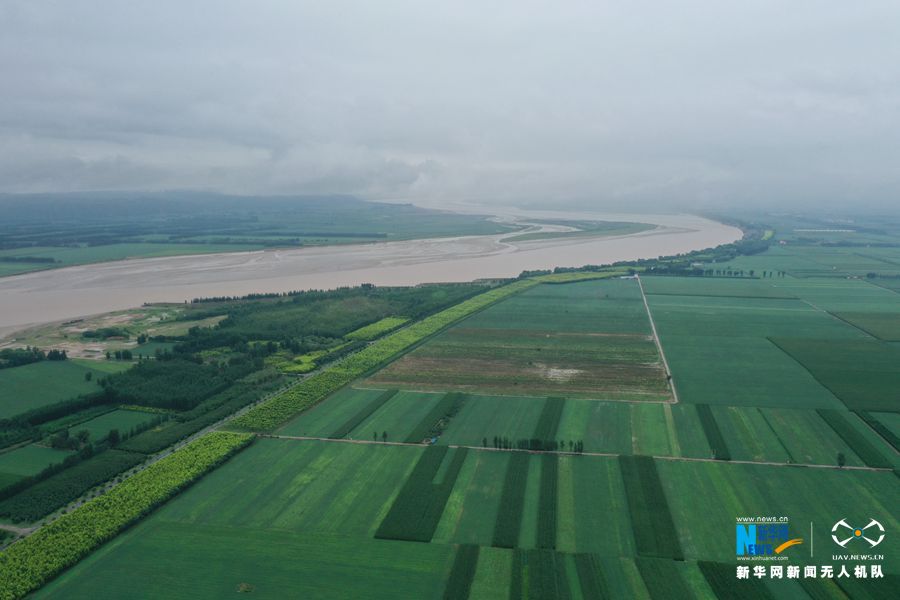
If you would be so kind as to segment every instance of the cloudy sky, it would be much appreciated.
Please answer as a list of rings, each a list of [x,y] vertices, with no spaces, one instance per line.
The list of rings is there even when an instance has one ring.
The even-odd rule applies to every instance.
[[[561,204],[691,206],[742,203],[816,205],[900,204],[900,4],[896,0],[840,1],[594,1],[360,2],[185,1],[3,0],[0,4],[0,192],[117,189],[205,189],[236,193],[351,193],[381,199]]]

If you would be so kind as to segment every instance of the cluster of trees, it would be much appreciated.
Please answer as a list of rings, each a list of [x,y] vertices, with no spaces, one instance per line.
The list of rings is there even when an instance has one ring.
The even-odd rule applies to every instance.
[[[106,327],[95,330],[87,330],[81,333],[83,338],[90,339],[101,339],[103,340],[113,338],[130,339],[130,334],[126,329],[115,327]]]
[[[265,431],[276,427],[298,412],[314,405],[344,385],[380,365],[390,358],[456,321],[512,294],[536,285],[534,281],[524,280],[491,289],[384,337],[348,357],[339,364],[307,378],[289,390],[272,398],[232,421],[232,425],[252,431]]]
[[[25,256],[0,256],[0,262],[13,263],[43,264],[52,264],[58,262],[60,262],[51,257]]]
[[[134,357],[132,351],[128,349],[123,350],[115,350],[114,352],[106,351],[106,359],[109,360],[113,359],[118,360],[132,361]]]
[[[175,359],[166,361],[145,361],[137,364],[129,370],[103,378],[100,383],[106,396],[112,401],[151,407],[176,409],[183,410],[193,408],[205,399],[221,391],[233,382],[253,370],[253,365],[227,363],[210,365],[190,360]]]
[[[527,438],[512,440],[505,436],[494,436],[492,442],[492,448],[507,450],[513,449],[534,451],[555,452],[567,452],[581,454],[584,450],[583,440],[545,440],[533,438]],[[489,440],[485,437],[482,442],[483,447],[488,447]]]
[[[71,436],[69,429],[63,429],[49,438],[50,447],[57,449],[70,450],[79,450],[89,444],[90,432],[87,430],[80,430]]]
[[[0,350],[0,369],[17,367],[45,360],[54,361],[63,361],[68,359],[67,354],[65,350],[52,349],[45,353],[37,347],[27,346],[24,348],[9,348]]]
[[[54,521],[0,553],[0,588],[6,597],[14,598],[23,597],[147,514],[154,508],[252,442],[252,436],[213,431],[167,457],[155,463],[105,494]]]

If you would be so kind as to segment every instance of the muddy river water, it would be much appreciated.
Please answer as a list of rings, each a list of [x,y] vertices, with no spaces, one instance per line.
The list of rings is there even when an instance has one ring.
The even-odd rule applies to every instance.
[[[692,215],[642,215],[513,211],[500,214],[499,219],[523,223],[542,218],[586,218],[649,223],[656,228],[630,235],[610,237],[575,237],[525,241],[507,240],[510,234],[401,241],[377,243],[115,261],[0,278],[0,337],[31,325],[140,306],[144,302],[180,302],[197,297],[328,288],[365,283],[380,285],[410,285],[429,282],[469,281],[474,279],[515,276],[525,270],[604,263],[674,254],[729,243],[741,237],[739,229]]]

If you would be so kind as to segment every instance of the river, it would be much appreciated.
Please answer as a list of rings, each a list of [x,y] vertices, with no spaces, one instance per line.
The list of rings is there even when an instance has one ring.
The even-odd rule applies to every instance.
[[[370,283],[377,285],[411,285],[430,282],[452,282],[515,276],[524,270],[606,263],[676,254],[732,242],[742,237],[739,229],[692,215],[639,215],[510,210],[496,210],[499,219],[523,223],[539,218],[592,219],[642,222],[657,226],[653,229],[625,236],[514,241],[503,240],[511,234],[458,237],[333,246],[127,260],[70,267],[0,278],[0,338],[28,326],[135,307],[147,302],[180,302],[197,297],[329,288]]]

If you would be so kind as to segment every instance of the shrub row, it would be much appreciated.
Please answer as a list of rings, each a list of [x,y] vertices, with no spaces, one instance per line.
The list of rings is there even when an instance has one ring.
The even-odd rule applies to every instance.
[[[619,455],[619,463],[623,478],[638,555],[643,556],[683,560],[683,554],[667,500],[658,474],[655,461],[652,457],[636,455]]]
[[[479,546],[471,544],[459,545],[456,552],[453,565],[443,597],[446,600],[456,600],[468,598],[476,571],[479,553]]]
[[[557,523],[557,509],[558,469],[559,456],[554,454],[546,454],[541,457],[542,462],[539,499],[539,508],[537,528],[537,547],[547,549],[555,549],[556,545]]]
[[[697,404],[696,409],[705,435],[709,445],[713,452],[713,456],[716,460],[731,461],[731,455],[723,434],[716,420],[711,408],[708,404]]]
[[[452,323],[488,306],[493,303],[537,284],[530,280],[521,280],[490,290],[453,306],[378,340],[359,352],[348,357],[338,364],[305,380],[296,386],[264,403],[231,422],[234,427],[249,431],[269,431],[280,425],[297,413],[314,405],[341,387],[372,370],[402,352],[409,349],[427,337],[440,331]]]
[[[195,441],[154,464],[104,495],[63,516],[0,553],[0,600],[10,600],[23,597],[148,513],[252,441],[253,436],[220,432],[213,432]]]
[[[385,391],[366,405],[335,430],[329,437],[332,439],[339,439],[347,437],[353,429],[358,426],[395,395],[397,394],[398,390],[394,389]]]
[[[532,438],[538,440],[555,440],[559,424],[565,404],[565,399],[557,397],[550,397],[546,399]]]
[[[410,320],[405,317],[385,317],[385,318],[360,328],[344,336],[346,339],[357,340],[372,340],[403,325]]]
[[[668,559],[643,558],[638,556],[635,561],[639,572],[652,598],[665,598],[669,600],[691,600],[696,597],[684,580],[676,562]]]
[[[525,500],[525,491],[529,465],[529,455],[521,452],[511,453],[501,494],[500,507],[493,534],[492,545],[496,547],[511,548],[517,547]]]
[[[413,429],[404,441],[408,443],[418,443],[427,438],[435,438],[440,436],[450,421],[461,409],[467,397],[465,394],[457,392],[448,392],[441,399],[420,421]]]
[[[832,409],[817,409],[818,413],[859,458],[869,467],[884,468],[892,468],[891,462],[871,443],[865,437],[862,432],[853,426],[844,415],[852,414]]]
[[[463,448],[455,449],[453,457],[440,483],[432,483],[450,449],[444,446],[430,446],[423,453],[375,534],[375,538],[426,542],[430,541],[443,513],[446,503],[467,455],[467,450]]]
[[[900,438],[892,431],[870,413],[867,411],[855,411],[858,416],[862,419],[874,430],[886,440],[896,451],[900,452]]]
[[[90,489],[135,466],[145,460],[145,456],[117,450],[108,450],[76,465],[55,474],[15,495],[0,502],[0,516],[8,517],[14,522],[33,522],[76,499]]]

